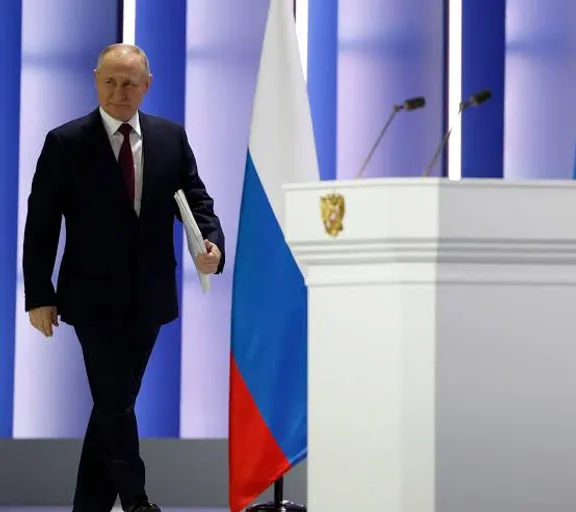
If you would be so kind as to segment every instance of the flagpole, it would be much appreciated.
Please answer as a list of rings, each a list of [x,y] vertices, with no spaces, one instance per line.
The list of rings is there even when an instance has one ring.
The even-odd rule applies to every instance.
[[[246,509],[246,512],[306,512],[307,508],[303,505],[294,503],[283,499],[283,487],[284,480],[281,476],[274,484],[274,500],[260,504],[256,504]]]

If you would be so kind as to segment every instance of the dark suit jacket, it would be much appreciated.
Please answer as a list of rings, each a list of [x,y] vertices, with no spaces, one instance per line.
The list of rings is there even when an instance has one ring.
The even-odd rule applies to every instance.
[[[26,310],[41,306],[56,305],[63,322],[75,324],[129,319],[157,324],[167,323],[179,316],[175,273],[176,263],[173,244],[174,217],[180,217],[173,195],[179,188],[183,189],[204,237],[217,245],[222,252],[222,258],[218,272],[222,272],[224,264],[224,237],[219,220],[213,209],[213,202],[198,174],[195,159],[183,127],[164,119],[139,113],[143,139],[143,184],[141,210],[138,218],[128,198],[121,170],[116,160],[98,109],[88,115],[65,124],[49,132],[40,155],[29,198],[24,238],[23,265]],[[65,220],[66,242],[56,289],[52,282],[61,226],[62,216]]]

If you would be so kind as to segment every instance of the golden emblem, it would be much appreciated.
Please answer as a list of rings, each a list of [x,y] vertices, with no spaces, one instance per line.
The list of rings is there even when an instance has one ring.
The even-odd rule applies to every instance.
[[[330,235],[336,237],[343,229],[343,219],[345,212],[345,201],[343,195],[336,193],[330,193],[320,198],[321,208],[321,216],[326,232]]]

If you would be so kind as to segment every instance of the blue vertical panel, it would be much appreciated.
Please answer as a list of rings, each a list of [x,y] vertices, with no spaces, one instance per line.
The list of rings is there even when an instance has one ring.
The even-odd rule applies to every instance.
[[[141,0],[137,2],[136,19],[136,42],[148,55],[154,77],[151,88],[143,104],[143,111],[169,119],[184,125],[185,95],[186,36],[186,0]],[[178,437],[180,429],[179,425],[181,370],[181,319],[179,318],[162,328],[148,367],[137,406],[137,410],[140,434],[144,437]],[[176,223],[174,229],[174,243],[178,266],[179,295],[181,296],[183,231],[180,223]]]
[[[338,52],[338,2],[334,0],[309,0],[308,27],[308,48],[307,85],[317,151],[321,179],[336,179],[337,107],[337,92],[338,78],[337,74]],[[295,9],[299,9],[297,1]]]
[[[414,176],[422,173],[442,137],[444,102],[444,0],[339,0],[338,26],[339,24],[337,171],[338,178],[345,179],[355,175],[372,146],[394,105],[412,96],[426,96],[427,108],[412,112],[401,112],[366,169],[366,176]]]
[[[93,74],[97,56],[104,46],[116,41],[118,21],[117,0],[22,0],[22,40],[20,128],[18,209],[18,248],[22,247],[22,236],[31,182],[37,160],[47,132],[60,124],[88,113],[97,106]],[[53,339],[47,340],[30,326],[24,307],[21,267],[19,253],[16,322],[16,342],[14,392],[14,437],[83,437],[91,404],[80,348],[73,330],[68,325],[61,325]],[[13,80],[11,75],[4,77],[3,82]],[[1,2],[4,6],[14,2]],[[58,259],[61,255],[61,244]]]
[[[0,83],[0,158],[2,165],[0,169],[0,241],[2,245],[0,252],[0,438],[12,436],[13,422],[14,360],[17,250],[18,188],[19,108],[20,96],[21,36],[21,1],[13,0],[9,2],[0,2],[0,67],[3,71],[3,78]]]
[[[576,80],[576,2],[572,0],[551,0],[544,2],[521,0],[508,0],[506,36],[506,88],[504,169],[506,178],[517,179],[570,179],[572,175],[576,129],[576,96],[573,91]]]
[[[482,89],[491,89],[492,98],[477,108],[470,108],[463,113],[462,126],[462,177],[487,178],[501,178],[503,174],[504,128],[504,95],[506,0],[464,1],[462,3],[462,92],[465,99]]]

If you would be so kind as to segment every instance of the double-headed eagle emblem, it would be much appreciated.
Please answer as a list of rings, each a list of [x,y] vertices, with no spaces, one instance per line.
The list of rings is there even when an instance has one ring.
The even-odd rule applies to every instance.
[[[336,193],[331,193],[321,197],[320,202],[322,219],[326,232],[331,236],[336,237],[343,229],[343,220],[345,212],[345,201],[343,195]]]

